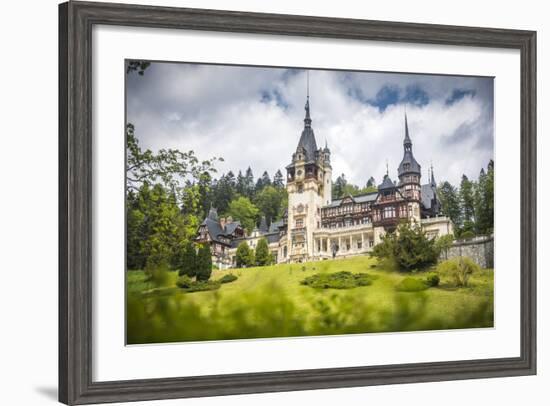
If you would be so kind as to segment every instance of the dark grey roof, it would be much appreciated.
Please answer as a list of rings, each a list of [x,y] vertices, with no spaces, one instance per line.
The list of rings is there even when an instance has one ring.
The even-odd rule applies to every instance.
[[[218,237],[219,235],[223,235],[225,234],[218,221],[214,220],[209,216],[200,224],[206,226],[211,240],[218,241]]]
[[[225,234],[229,235],[234,233],[235,229],[240,226],[241,226],[240,221],[233,221],[232,223],[226,224],[225,229]]]
[[[222,228],[218,220],[214,220],[210,215],[204,219],[200,226],[206,226],[211,240],[215,241],[219,241],[219,236],[229,236],[233,235],[235,231],[240,225],[240,221],[235,221],[226,225],[225,228]]]
[[[426,185],[421,185],[421,200],[423,205],[425,209],[431,209],[432,207],[432,202],[434,198],[435,196],[436,198],[436,189],[429,184],[424,184]]]
[[[420,174],[421,170],[421,166],[420,165],[413,156],[412,149],[410,150],[405,150],[403,158],[398,168],[398,175],[400,176],[404,174],[413,172],[419,174]],[[405,164],[409,164],[409,168],[405,170]]]
[[[387,173],[384,177],[383,181],[378,187],[379,190],[382,190],[391,189],[395,187],[395,185],[391,179],[390,178],[388,174]]]
[[[305,152],[305,161],[308,162],[315,161],[316,157],[317,146],[315,137],[313,129],[311,127],[311,121],[309,103],[309,96],[308,96],[305,107],[306,112],[306,116],[304,120],[304,127],[297,147],[297,151],[301,147]]]
[[[278,232],[274,233],[270,233],[263,236],[267,239],[268,243],[274,243],[279,241],[280,240],[280,236]]]
[[[411,139],[409,135],[408,123],[406,113],[405,115],[405,137],[403,142],[404,148],[404,155],[402,160],[398,168],[398,176],[408,173],[415,173],[420,174],[421,170],[420,166],[413,156],[412,147],[412,143]],[[408,164],[408,168],[404,168],[406,164]]]
[[[375,201],[377,196],[378,192],[372,192],[374,193],[370,193],[356,196],[352,197],[355,202],[356,203],[360,203],[371,202]],[[341,199],[336,199],[332,201],[329,205],[323,206],[324,208],[339,207],[342,202],[345,198]]]
[[[259,231],[263,233],[264,233],[268,232],[268,228],[265,216],[262,216],[261,219],[259,227]]]
[[[279,228],[284,226],[284,221],[282,220],[278,220],[280,221],[272,222],[269,228],[269,232],[278,232]]]

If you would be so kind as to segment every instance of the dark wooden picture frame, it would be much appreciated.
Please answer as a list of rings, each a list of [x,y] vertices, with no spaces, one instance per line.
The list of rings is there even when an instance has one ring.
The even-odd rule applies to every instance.
[[[435,25],[223,11],[80,2],[69,2],[59,5],[59,401],[68,404],[80,404],[224,395],[449,380],[526,375],[536,374],[536,32],[527,31]],[[123,381],[94,382],[92,378],[92,167],[92,28],[94,24],[266,34],[482,47],[519,49],[521,57],[521,259],[521,352],[518,358],[486,359],[359,367],[319,369]]]

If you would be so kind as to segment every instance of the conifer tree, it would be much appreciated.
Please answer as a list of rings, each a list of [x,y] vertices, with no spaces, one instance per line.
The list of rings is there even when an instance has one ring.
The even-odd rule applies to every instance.
[[[271,254],[270,254],[267,241],[264,237],[258,241],[255,252],[255,264],[258,266],[263,266],[271,264],[272,260]]]
[[[196,262],[196,277],[198,281],[206,281],[210,278],[212,271],[212,265],[211,252],[210,248],[208,244],[202,244],[198,251]]]

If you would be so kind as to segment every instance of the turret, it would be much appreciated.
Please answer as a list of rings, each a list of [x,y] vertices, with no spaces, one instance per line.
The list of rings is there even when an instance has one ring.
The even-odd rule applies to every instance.
[[[409,132],[407,116],[405,112],[405,135],[403,143],[404,153],[403,158],[398,168],[399,186],[404,197],[411,199],[420,201],[420,189],[421,167],[414,157],[412,147],[413,144]]]

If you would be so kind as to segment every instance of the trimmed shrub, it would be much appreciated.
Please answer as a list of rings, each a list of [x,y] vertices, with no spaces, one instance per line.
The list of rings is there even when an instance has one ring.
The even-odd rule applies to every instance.
[[[468,230],[461,233],[460,238],[463,239],[468,240],[474,238],[475,236],[474,232]]]
[[[424,281],[416,278],[410,277],[405,277],[400,283],[396,285],[395,289],[400,292],[417,292],[422,291],[428,289],[428,284]]]
[[[455,287],[464,287],[468,286],[468,282],[471,275],[481,271],[481,268],[471,259],[467,257],[457,257],[442,262],[437,266],[437,270],[440,275],[449,276],[452,280]]]
[[[188,275],[184,275],[179,277],[176,283],[177,286],[186,292],[192,292],[214,290],[219,289],[222,284],[218,281],[193,281]]]
[[[372,283],[373,277],[365,273],[360,273],[354,274],[350,272],[342,271],[343,272],[331,273],[326,273],[316,274],[306,278],[300,282],[303,285],[319,289],[348,289],[363,286],[367,286]]]
[[[437,273],[433,272],[430,272],[426,274],[425,280],[426,284],[430,287],[434,287],[439,285],[440,279],[439,275]]]
[[[188,275],[181,275],[177,280],[176,285],[180,288],[186,289],[191,287],[192,284],[195,283]]]
[[[234,281],[238,279],[239,278],[235,275],[231,274],[226,274],[217,281],[221,283],[222,284],[229,283]]]
[[[195,281],[190,287],[185,289],[185,291],[189,293],[193,292],[204,291],[215,290],[219,289],[221,285],[220,282],[216,281]]]

